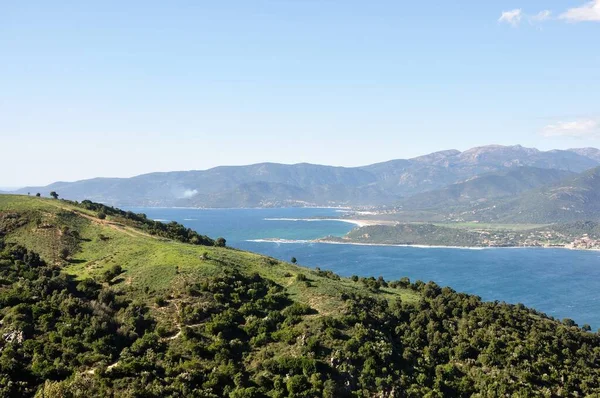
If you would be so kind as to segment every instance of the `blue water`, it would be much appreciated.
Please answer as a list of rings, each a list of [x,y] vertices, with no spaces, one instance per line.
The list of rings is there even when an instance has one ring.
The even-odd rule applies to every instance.
[[[247,240],[266,239],[309,240],[331,235],[341,236],[355,227],[351,224],[335,221],[284,221],[267,219],[280,218],[298,219],[322,216],[339,216],[340,212],[333,209],[194,209],[132,208],[133,211],[146,213],[150,218],[178,222],[211,237],[224,236],[230,246],[265,254],[285,261],[295,256],[301,265],[331,270],[343,276],[382,276],[387,280],[395,280],[407,275],[412,280],[434,281],[442,286],[449,286],[456,290],[479,295],[485,300],[524,304],[557,318],[571,318],[581,325],[587,323],[595,329],[600,327],[600,252],[557,249],[486,249],[482,250],[462,249],[335,245],[313,243],[288,243],[252,242]]]

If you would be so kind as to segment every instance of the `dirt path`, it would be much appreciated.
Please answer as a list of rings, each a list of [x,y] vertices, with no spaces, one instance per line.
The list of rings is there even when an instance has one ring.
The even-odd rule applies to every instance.
[[[180,337],[182,333],[183,327],[191,327],[189,328],[197,327],[205,323],[205,321],[200,322],[195,324],[186,325],[182,325],[177,318],[179,316],[176,316],[176,325],[178,329],[178,331],[175,335],[168,337],[167,337],[162,340],[172,340],[176,339]],[[173,303],[176,308],[178,315],[180,310],[178,304],[174,301]]]
[[[119,362],[120,361],[117,361],[107,366],[107,371],[109,371],[118,366]],[[85,374],[89,374],[91,375],[95,374],[97,368],[93,368],[86,371]]]
[[[132,229],[124,226],[118,225],[107,220],[102,220],[98,218],[85,213],[75,209],[63,206],[59,203],[53,203],[51,204],[60,209],[65,211],[72,212],[97,224],[105,226],[123,232],[132,237],[136,237],[135,236],[134,232],[139,235],[151,236]]]
[[[141,236],[150,238],[157,239],[157,237],[127,226],[107,220],[102,220],[79,211],[65,208],[62,209],[72,211],[78,215],[91,221],[98,224],[117,230],[126,234],[131,237],[137,237]]]
[[[169,341],[174,340],[180,337],[182,333],[182,328],[180,324],[178,323],[177,325],[179,329],[179,331],[174,335],[170,337],[163,338],[162,340],[165,341]],[[106,367],[106,371],[110,371],[119,365],[120,361],[117,360],[117,361],[111,364]],[[91,375],[95,374],[97,368],[93,368],[86,371],[85,374],[87,374]],[[197,327],[203,324],[204,322],[188,325],[183,325],[186,327]]]

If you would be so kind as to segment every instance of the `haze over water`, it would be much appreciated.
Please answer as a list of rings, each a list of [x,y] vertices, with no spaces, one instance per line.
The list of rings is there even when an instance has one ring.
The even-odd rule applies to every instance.
[[[224,236],[230,246],[260,253],[288,261],[293,256],[304,266],[331,270],[343,276],[382,276],[387,280],[395,280],[407,275],[412,280],[434,281],[442,286],[449,286],[456,290],[478,295],[489,301],[497,300],[515,304],[522,303],[559,319],[572,318],[580,325],[589,323],[594,330],[600,327],[600,252],[557,249],[465,249],[335,245],[305,242],[329,235],[342,236],[353,228],[352,224],[336,221],[296,221],[272,219],[300,219],[323,216],[338,216],[340,211],[333,209],[299,208],[285,209],[181,209],[159,208],[130,208],[129,210],[146,213],[150,218],[165,221],[177,221],[201,233],[213,237]],[[274,239],[306,241],[292,243],[257,242],[252,240]]]

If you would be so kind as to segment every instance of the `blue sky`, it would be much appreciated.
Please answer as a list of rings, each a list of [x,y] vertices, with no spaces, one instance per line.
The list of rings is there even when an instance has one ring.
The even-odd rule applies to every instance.
[[[198,1],[0,2],[0,186],[18,186],[103,176],[128,176],[155,171],[202,169],[224,164],[245,164],[266,161],[289,163],[304,162],[349,166],[414,156],[442,149],[463,149],[486,144],[518,144],[546,149],[600,145],[600,1],[491,1],[427,2],[334,0]]]

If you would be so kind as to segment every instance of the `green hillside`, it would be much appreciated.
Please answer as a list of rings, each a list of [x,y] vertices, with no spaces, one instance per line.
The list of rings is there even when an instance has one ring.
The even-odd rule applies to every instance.
[[[512,169],[483,174],[459,183],[449,185],[441,189],[415,195],[404,200],[399,204],[403,210],[426,209],[447,209],[448,207],[466,204],[476,204],[488,201],[493,198],[501,198],[513,196],[538,187],[558,182],[575,174],[567,171],[554,169],[546,169],[531,167],[518,167]]]
[[[319,269],[311,270],[255,254],[224,247],[224,240],[208,238],[175,223],[164,225],[130,213],[88,202],[80,204],[65,201],[5,195],[0,197],[0,396],[74,397],[87,396],[150,397],[327,397],[558,396],[593,396],[600,393],[600,336],[578,327],[571,320],[558,321],[519,305],[483,302],[478,298],[429,283],[354,277],[347,279]]]
[[[585,249],[598,249],[600,245],[600,223],[591,221],[554,224],[549,225],[461,223],[398,223],[394,225],[375,225],[356,228],[343,237],[327,237],[322,241],[368,244],[443,246],[466,247],[537,247],[546,246]]]
[[[568,178],[557,183],[544,186],[540,188],[525,192],[512,199],[493,201],[474,208],[462,209],[452,216],[454,218],[467,220],[476,220],[482,222],[519,223],[536,223],[543,224],[561,222],[568,222],[594,220],[600,220],[600,168],[594,168],[573,177]]]
[[[341,301],[336,297],[347,288],[349,293],[357,291],[355,286],[345,281],[332,283],[328,278],[315,276],[317,283],[309,290],[305,289],[303,283],[293,283],[295,275],[304,270],[296,266],[252,253],[214,246],[211,239],[208,246],[188,244],[177,240],[151,234],[143,223],[125,217],[108,215],[104,220],[98,219],[98,213],[66,201],[7,195],[0,197],[0,228],[10,229],[4,240],[18,243],[39,254],[49,263],[62,264],[61,251],[68,249],[69,255],[63,271],[77,278],[97,278],[116,264],[125,269],[123,286],[116,285],[133,296],[148,290],[152,293],[173,291],[206,277],[218,275],[224,270],[235,269],[249,274],[255,272],[276,282],[288,286],[288,292],[300,301],[313,302],[326,312],[339,307]],[[72,237],[74,231],[78,238]]]
[[[478,233],[465,229],[454,228],[447,226],[440,226],[428,223],[400,223],[396,225],[378,225],[366,226],[352,230],[344,238],[327,237],[326,241],[334,241],[373,244],[412,245],[445,246],[457,246],[468,247],[481,246],[481,239]]]

